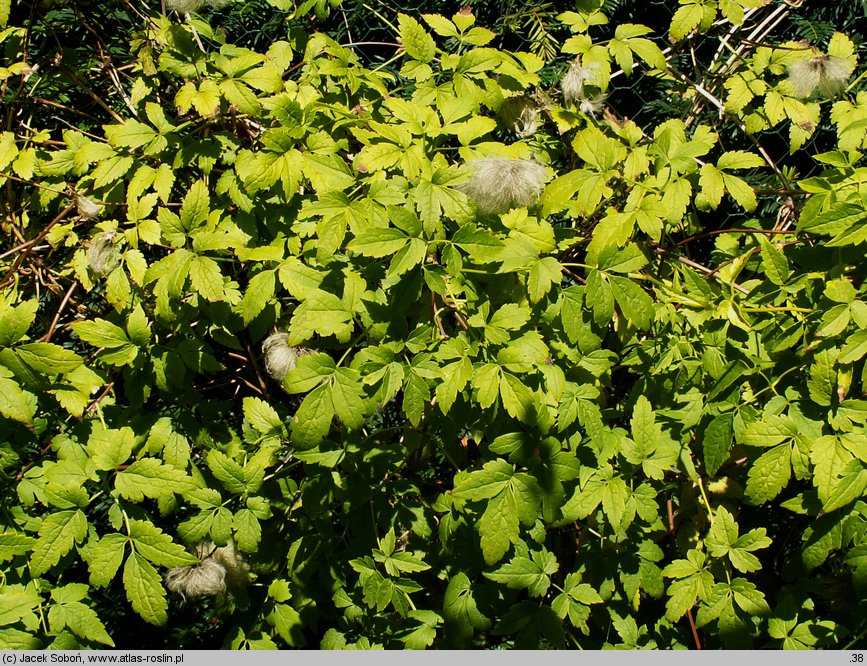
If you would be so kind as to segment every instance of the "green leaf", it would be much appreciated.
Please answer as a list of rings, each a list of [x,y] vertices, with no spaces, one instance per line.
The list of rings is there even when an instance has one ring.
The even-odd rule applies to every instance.
[[[123,580],[126,596],[133,608],[145,621],[155,625],[162,626],[167,622],[167,603],[165,597],[165,590],[162,585],[160,576],[150,563],[137,553],[133,552],[126,560],[123,572]]]
[[[36,540],[32,537],[16,532],[3,532],[0,536],[0,562],[10,560],[16,556],[28,553],[32,548]]]
[[[346,368],[337,368],[334,374],[330,390],[331,400],[335,414],[348,429],[357,429],[364,423],[365,409],[363,400],[365,396],[361,383],[361,378],[356,371]]]
[[[208,257],[202,256],[194,256],[191,262],[189,270],[189,275],[193,289],[194,289],[209,301],[218,301],[223,299],[224,294],[223,281],[223,277],[217,262]]]
[[[99,587],[105,587],[113,580],[123,560],[126,545],[129,539],[123,535],[114,533],[103,536],[89,552],[87,559],[91,585]]]
[[[830,349],[825,349],[816,353],[814,362],[811,366],[807,385],[811,399],[817,404],[824,406],[830,406],[835,395],[837,372],[835,365],[837,354],[836,350]]]
[[[717,167],[722,170],[732,169],[753,168],[757,168],[765,166],[765,162],[763,158],[756,154],[744,151],[735,150],[726,152],[721,155],[717,163]]]
[[[649,328],[654,315],[653,300],[643,289],[630,279],[617,276],[609,276],[610,284],[614,299],[626,318],[639,329]]]
[[[6,347],[12,345],[23,337],[34,321],[39,304],[37,299],[21,302],[17,307],[5,304],[0,304],[0,347]]]
[[[514,466],[499,458],[485,464],[481,470],[473,472],[465,476],[460,477],[460,482],[456,484],[451,494],[462,499],[475,501],[493,498],[504,490],[509,483],[515,471]]]
[[[319,444],[329,431],[334,415],[334,408],[328,386],[323,385],[316,388],[307,395],[298,409],[293,419],[291,437],[292,441],[304,449],[311,448]]]
[[[83,540],[87,533],[88,520],[80,509],[59,511],[48,514],[43,520],[38,531],[39,536],[32,550],[30,560],[30,568],[33,576],[39,576],[47,571],[72,549],[75,543]]]
[[[260,314],[267,304],[274,300],[276,281],[276,271],[272,270],[267,270],[256,274],[250,280],[241,302],[241,313],[245,324],[248,324]]]
[[[703,13],[701,4],[687,4],[681,6],[675,13],[672,19],[669,32],[672,41],[678,41],[682,39],[699,25],[702,19]]]
[[[145,124],[129,118],[123,124],[113,125],[108,125],[104,126],[104,130],[106,138],[110,144],[117,147],[138,148],[147,144],[157,137],[158,133],[151,127]]]
[[[867,352],[867,330],[859,330],[848,337],[837,358],[838,364],[848,364],[860,360]]]
[[[823,511],[830,512],[843,507],[857,499],[863,497],[865,489],[867,489],[867,470],[860,460],[851,460],[841,471],[840,477],[836,481],[823,507]]]
[[[311,338],[315,335],[324,336],[335,335],[339,341],[347,343],[353,331],[352,314],[343,301],[332,293],[316,290],[308,295],[308,298],[297,307],[290,322],[289,337],[289,345],[297,345]]]
[[[761,250],[762,261],[767,277],[773,283],[781,286],[785,284],[788,279],[790,272],[788,262],[784,254],[772,244],[761,234],[759,238]]]
[[[38,406],[34,395],[22,390],[16,381],[0,376],[0,415],[7,418],[26,424],[31,423]]]
[[[534,401],[533,394],[527,386],[523,383],[514,375],[508,372],[503,372],[499,385],[500,397],[507,412],[512,416],[523,422],[528,422],[532,419],[534,412]]]
[[[128,459],[132,453],[135,437],[134,432],[128,426],[117,430],[95,428],[88,440],[87,449],[97,469],[109,471],[114,470]]]
[[[121,496],[134,502],[140,502],[146,497],[154,499],[168,498],[175,494],[180,494],[196,488],[194,481],[182,471],[155,458],[144,458],[133,462],[124,470],[118,472],[115,478],[115,486]]]
[[[493,572],[486,572],[482,575],[495,582],[504,583],[511,589],[527,589],[531,597],[541,597],[546,593],[551,583],[550,576],[555,573],[559,568],[556,558],[550,553],[543,549],[542,553],[533,553],[533,558],[517,556]]]
[[[102,188],[113,183],[125,175],[132,168],[134,161],[132,157],[116,155],[98,163],[92,174],[95,188]]]
[[[734,415],[730,413],[717,415],[708,425],[702,438],[702,442],[705,465],[708,475],[713,476],[729,458],[731,448],[733,444],[733,421]]]
[[[752,465],[748,474],[748,480],[745,492],[748,499],[752,504],[761,504],[775,498],[788,483],[791,475],[791,446],[787,444],[781,444],[771,449],[758,458]]]
[[[66,628],[85,640],[100,643],[114,647],[114,643],[95,611],[83,603],[76,601],[52,606],[48,615],[50,624],[53,631],[61,631]]]
[[[517,543],[519,536],[519,519],[514,493],[504,492],[490,499],[484,512],[477,524],[478,529],[481,535],[481,547],[485,561],[489,565],[499,561],[509,549],[512,543]]]
[[[42,598],[33,586],[23,587],[19,585],[6,585],[0,591],[0,626],[7,626],[29,616],[35,617],[32,612],[42,603]]]
[[[553,257],[546,257],[535,262],[531,265],[528,277],[528,291],[531,303],[537,303],[543,296],[549,292],[552,286],[560,283],[562,267],[559,262]]]
[[[414,59],[424,63],[432,61],[436,54],[436,46],[433,39],[416,20],[409,16],[404,14],[398,14],[399,38],[409,56]]]
[[[348,245],[348,249],[361,255],[379,258],[390,255],[405,247],[410,238],[401,230],[390,227],[386,228],[372,227],[363,231]]]
[[[149,522],[140,520],[130,520],[129,525],[129,539],[134,551],[155,565],[167,567],[179,567],[197,564],[199,559],[186,551],[183,546],[172,541],[171,537]]]
[[[489,231],[479,228],[472,224],[465,224],[452,236],[452,242],[466,252],[475,262],[484,263],[496,261],[502,254],[503,242]]]
[[[252,397],[247,397],[243,399],[243,411],[245,417],[256,431],[263,435],[282,437],[285,430],[283,422],[279,415],[273,407],[266,402],[260,399]]]
[[[82,365],[82,359],[72,351],[51,343],[38,342],[19,345],[11,351],[20,362],[39,373],[51,376],[70,372]]]

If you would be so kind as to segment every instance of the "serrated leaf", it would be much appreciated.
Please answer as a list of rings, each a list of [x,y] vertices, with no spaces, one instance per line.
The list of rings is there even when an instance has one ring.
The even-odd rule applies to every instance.
[[[398,14],[399,37],[408,55],[414,59],[424,63],[430,62],[436,56],[436,46],[433,39],[416,20],[405,14]]]
[[[125,546],[129,538],[121,534],[107,534],[100,539],[88,553],[88,567],[90,574],[90,584],[99,587],[105,587],[113,580],[123,560],[125,550]]]
[[[748,480],[745,492],[751,504],[760,504],[775,498],[788,483],[791,475],[791,446],[787,444],[781,444],[771,449],[758,458],[752,465],[748,474]]]
[[[328,386],[323,385],[313,389],[304,399],[293,418],[291,440],[301,447],[307,449],[316,446],[326,435],[330,429],[334,414],[334,410]]]
[[[150,563],[137,553],[132,552],[124,564],[123,581],[127,598],[133,608],[145,621],[155,625],[161,626],[165,624],[167,619],[167,603],[160,576]]]
[[[514,495],[506,491],[494,497],[488,501],[487,506],[477,525],[481,538],[480,542],[485,562],[490,565],[500,560],[508,551],[512,543],[517,543],[519,536],[519,521],[517,508]]]
[[[773,283],[781,286],[785,284],[788,279],[790,272],[788,262],[784,254],[772,244],[761,234],[759,238],[761,250],[762,261],[767,277]]]
[[[56,604],[49,609],[49,622],[53,631],[60,631],[67,628],[76,635],[86,640],[104,644],[114,647],[114,643],[97,614],[94,610],[81,602],[77,601],[68,603]]]
[[[730,451],[733,444],[733,414],[727,413],[716,416],[708,425],[702,438],[702,443],[705,465],[708,474],[713,477],[719,469],[729,458]]]
[[[281,437],[284,431],[284,425],[282,420],[279,415],[270,404],[260,399],[252,397],[247,397],[243,399],[243,410],[245,418],[249,421],[251,426],[260,434]]]
[[[87,449],[97,469],[108,471],[116,469],[120,465],[126,462],[132,452],[135,436],[131,428],[125,427],[117,430],[112,429],[106,430],[99,428],[95,428],[88,440]]]
[[[88,523],[85,515],[80,509],[59,511],[49,514],[44,518],[38,532],[39,536],[32,550],[30,560],[30,568],[33,576],[39,576],[59,562],[61,558],[71,550],[76,542],[80,542],[86,536]]]
[[[146,497],[153,499],[168,498],[174,494],[180,494],[196,488],[194,481],[182,471],[155,458],[144,458],[134,462],[115,476],[115,486],[121,496],[134,502],[140,502]]]
[[[17,585],[9,585],[0,590],[0,627],[13,624],[33,613],[36,608],[42,603],[42,598],[31,585],[25,588]]]
[[[173,542],[171,537],[150,522],[139,520],[130,520],[129,538],[134,551],[155,565],[167,567],[176,567],[193,565],[199,562],[198,558],[187,552],[183,546]]]
[[[13,532],[3,532],[0,536],[0,562],[10,560],[16,556],[28,553],[32,548],[36,539],[21,533]]]
[[[52,343],[35,342],[20,345],[10,350],[20,362],[39,373],[51,376],[64,373],[70,372],[82,365],[83,361],[76,353]]]
[[[614,299],[626,318],[639,329],[645,329],[649,327],[654,315],[653,300],[644,290],[629,278],[614,276],[609,276],[610,284]]]
[[[472,501],[494,498],[507,486],[515,471],[514,466],[499,458],[485,464],[481,470],[473,472],[463,477],[450,493],[455,496]]]

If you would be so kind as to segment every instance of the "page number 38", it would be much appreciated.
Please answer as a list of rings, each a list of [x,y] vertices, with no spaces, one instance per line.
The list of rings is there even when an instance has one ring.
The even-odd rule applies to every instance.
[[[863,663],[864,661],[864,654],[862,653],[853,653],[850,658],[850,663]]]

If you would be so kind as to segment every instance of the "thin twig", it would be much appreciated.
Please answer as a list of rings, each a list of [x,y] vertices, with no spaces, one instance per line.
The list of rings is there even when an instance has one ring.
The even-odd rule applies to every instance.
[[[654,248],[657,253],[663,255],[676,259],[681,263],[702,272],[708,276],[713,277],[720,282],[724,284],[730,284],[717,275],[718,269],[710,269],[694,261],[676,254],[662,247],[656,246]],[[736,290],[745,295],[749,295],[749,290],[732,281],[731,287]]]
[[[43,342],[49,342],[54,332],[60,316],[72,295],[78,285],[78,281],[74,281],[62,300],[58,309],[49,327],[48,331],[42,339]]]
[[[687,614],[693,637],[697,650],[701,650],[703,649],[700,641],[695,622],[693,617],[692,610],[691,608],[687,610]]]
[[[8,282],[9,278],[15,273],[32,250],[33,246],[43,239],[55,225],[64,219],[76,206],[74,198],[61,213],[60,213],[31,241],[31,245],[25,248],[18,256],[1,283],[0,287],[5,286]]]
[[[775,235],[780,234],[789,235],[793,235],[797,232],[778,229],[771,229],[767,230],[763,229],[733,228],[728,229],[714,230],[694,235],[686,238],[678,242],[675,246],[677,247],[702,238],[729,233],[741,233],[764,234]]]

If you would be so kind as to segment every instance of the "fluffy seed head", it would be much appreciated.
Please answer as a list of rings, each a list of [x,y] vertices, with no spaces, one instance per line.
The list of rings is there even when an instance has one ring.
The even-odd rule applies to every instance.
[[[165,0],[166,8],[171,10],[175,10],[179,13],[189,13],[197,11],[202,6],[206,4],[218,9],[230,4],[231,0]]]
[[[788,78],[797,97],[803,99],[810,97],[817,91],[824,97],[832,98],[838,95],[843,91],[854,68],[852,64],[844,58],[823,54],[819,54],[809,59],[797,61],[788,66]]]
[[[179,13],[189,13],[197,11],[199,7],[205,4],[204,0],[165,0],[165,4],[167,9],[175,11]]]
[[[189,566],[171,568],[165,576],[165,582],[168,589],[179,594],[185,598],[194,598],[202,596],[223,596],[226,592],[226,568],[220,564],[215,556],[217,549],[213,542],[202,542],[195,547],[194,554],[202,560],[197,564]]]
[[[217,561],[225,570],[225,582],[227,590],[231,593],[239,591],[245,587],[248,581],[249,566],[243,557],[238,551],[234,543],[230,541],[226,546],[216,549],[214,557]]]
[[[502,123],[522,138],[532,135],[538,130],[539,111],[533,99],[523,95],[506,98],[501,107],[499,113]]]
[[[120,254],[115,244],[114,239],[116,235],[116,231],[106,231],[97,235],[91,242],[87,252],[87,257],[90,268],[97,276],[104,276],[111,272],[118,264],[120,260]]]
[[[561,81],[561,90],[566,104],[578,104],[582,98],[586,98],[584,88],[586,83],[592,79],[594,70],[599,66],[595,63],[584,66],[580,65],[580,59],[576,59],[572,64]]]
[[[472,170],[472,178],[462,187],[462,191],[475,201],[478,209],[482,214],[502,214],[513,208],[532,206],[537,200],[545,183],[546,172],[543,166],[531,160],[488,157],[467,163]]]
[[[166,588],[186,598],[194,598],[202,596],[223,596],[242,590],[247,582],[248,567],[242,556],[237,551],[234,544],[230,542],[227,546],[217,547],[213,542],[203,541],[196,545],[193,552],[201,560],[198,564],[170,569],[165,576]]]
[[[288,334],[284,331],[279,331],[267,337],[262,344],[262,351],[264,355],[266,371],[277,381],[282,382],[287,373],[295,367],[298,357],[310,352],[305,349],[288,345]]]
[[[595,118],[597,113],[599,113],[603,108],[607,95],[596,95],[591,97],[582,98],[577,101],[578,109],[581,113]]]
[[[91,220],[97,217],[102,207],[98,203],[87,197],[76,193],[74,199],[79,215],[85,220]]]

